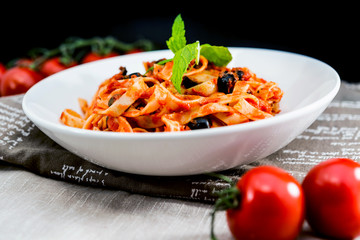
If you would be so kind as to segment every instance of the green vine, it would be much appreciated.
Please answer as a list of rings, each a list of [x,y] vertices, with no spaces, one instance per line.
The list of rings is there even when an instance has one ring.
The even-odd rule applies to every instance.
[[[43,48],[37,48],[33,49],[29,52],[29,56],[35,60],[31,63],[29,67],[35,70],[37,70],[41,64],[50,58],[58,56],[60,58],[60,62],[65,65],[68,65],[74,62],[80,62],[87,52],[94,52],[99,55],[103,56],[108,54],[112,52],[122,53],[127,52],[134,49],[140,49],[145,51],[149,51],[155,49],[151,41],[145,39],[141,39],[133,43],[126,43],[118,40],[113,37],[109,36],[104,38],[96,37],[88,39],[79,38],[71,37],[66,40],[56,48],[50,50]]]

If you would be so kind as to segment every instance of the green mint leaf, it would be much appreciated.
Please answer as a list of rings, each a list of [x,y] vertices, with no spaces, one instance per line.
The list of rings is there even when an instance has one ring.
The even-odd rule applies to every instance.
[[[185,32],[185,26],[180,14],[175,18],[173,25],[172,26],[172,35],[166,43],[169,49],[175,54],[176,52],[184,47],[185,47],[186,43]]]
[[[211,62],[218,66],[225,66],[232,60],[232,56],[228,48],[221,46],[213,46],[209,44],[203,44],[202,46],[201,44],[201,49],[200,54],[210,61]]]
[[[196,42],[191,44],[187,45],[181,49],[176,52],[175,55],[173,59],[173,68],[172,73],[171,80],[176,90],[180,93],[181,93],[181,85],[183,78],[183,74],[186,72],[189,65],[191,61],[195,59],[198,61],[199,57],[199,41]]]

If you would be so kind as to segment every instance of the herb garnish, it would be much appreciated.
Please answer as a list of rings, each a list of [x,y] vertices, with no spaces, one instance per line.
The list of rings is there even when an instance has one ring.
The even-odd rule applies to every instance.
[[[220,46],[213,46],[209,44],[205,44],[201,45],[199,41],[190,44],[186,44],[185,31],[185,25],[182,19],[180,13],[175,19],[172,28],[172,35],[166,43],[168,47],[174,54],[173,61],[174,61],[173,68],[173,72],[171,78],[171,80],[176,90],[181,94],[181,84],[183,79],[183,75],[186,71],[191,61],[195,59],[195,63],[198,64],[200,56],[201,55],[218,66],[226,66],[232,59],[232,55],[226,47]]]

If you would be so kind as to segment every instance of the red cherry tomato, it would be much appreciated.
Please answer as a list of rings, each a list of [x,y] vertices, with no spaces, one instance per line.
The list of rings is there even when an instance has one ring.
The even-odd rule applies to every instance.
[[[5,73],[2,78],[0,89],[3,96],[13,95],[17,94],[24,93],[31,87],[36,83],[42,79],[43,79],[43,76],[37,72],[29,68],[16,66],[15,67],[8,69]]]
[[[6,72],[6,68],[4,64],[0,63],[0,87],[1,85],[2,77],[5,73]],[[1,92],[1,88],[0,91],[0,97],[2,95]]]
[[[323,162],[311,169],[305,178],[302,184],[306,200],[306,218],[312,229],[316,232],[329,237],[345,239],[352,239],[360,235],[360,164],[350,159],[342,158],[334,158]]]
[[[84,56],[84,57],[82,61],[82,63],[86,63],[99,60],[112,57],[118,56],[119,54],[115,52],[110,52],[110,53],[105,55],[101,55],[95,52],[91,52]]]
[[[62,64],[59,57],[55,57],[47,60],[40,66],[40,71],[43,75],[48,76],[74,66],[77,65],[75,62],[68,65],[64,65],[63,62]]]
[[[130,54],[143,52],[143,50],[141,49],[134,49],[130,50],[124,53],[126,54]]]
[[[4,64],[0,63],[0,78],[1,80],[1,76],[6,72],[6,68]]]
[[[301,186],[293,177],[283,170],[275,167],[267,166],[261,166],[248,171],[238,182],[236,186],[240,192],[239,204],[237,208],[227,210],[227,219],[229,228],[231,232],[236,239],[245,239],[290,240],[294,240],[300,231],[304,220],[304,198]]]

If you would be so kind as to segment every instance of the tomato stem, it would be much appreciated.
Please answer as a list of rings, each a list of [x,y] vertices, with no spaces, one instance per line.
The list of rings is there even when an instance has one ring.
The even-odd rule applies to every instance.
[[[215,240],[217,239],[215,235],[214,230],[215,216],[216,212],[236,208],[239,206],[240,191],[234,186],[230,187],[230,188],[223,190],[218,193],[219,197],[215,203],[213,210],[211,213],[211,239]]]
[[[232,186],[233,184],[233,180],[232,180],[228,177],[222,174],[217,173],[213,172],[209,173],[206,173],[206,175],[210,175],[209,176],[218,178],[225,181],[226,182],[231,184]]]
[[[211,239],[213,240],[217,240],[214,231],[215,218],[216,212],[236,208],[239,206],[240,199],[240,195],[241,195],[239,190],[236,186],[235,182],[233,181],[228,177],[224,175],[216,173],[207,173],[207,175],[221,179],[230,184],[230,187],[228,188],[215,193],[218,197],[214,205],[214,207],[211,213]]]

